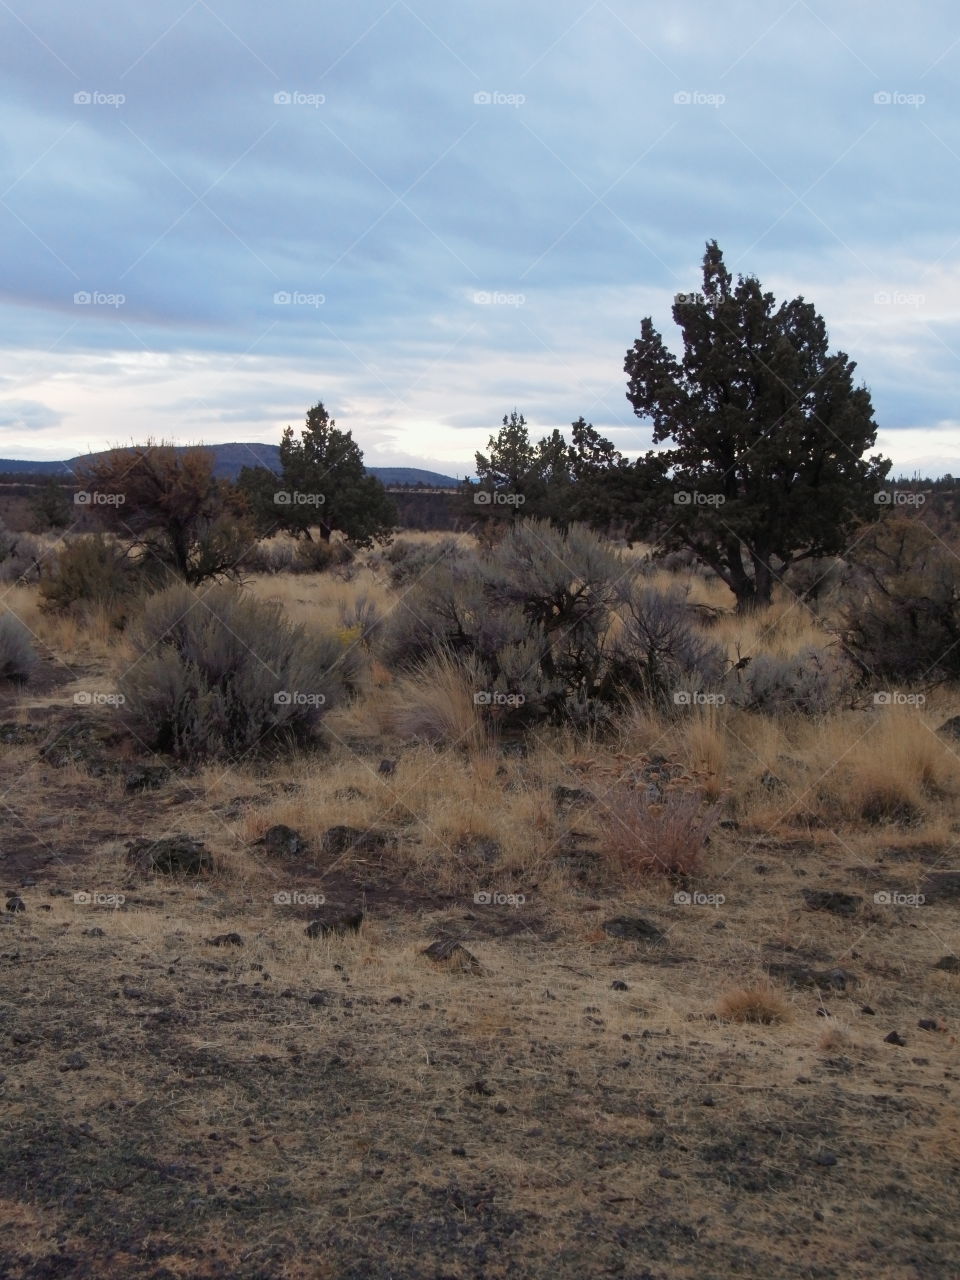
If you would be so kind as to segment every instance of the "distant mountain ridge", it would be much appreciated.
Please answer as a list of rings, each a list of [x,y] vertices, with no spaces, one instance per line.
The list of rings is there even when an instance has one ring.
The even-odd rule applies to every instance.
[[[228,443],[203,447],[214,455],[216,476],[234,480],[243,466],[264,466],[276,472],[280,470],[278,445],[255,443]],[[433,488],[449,488],[459,485],[459,479],[425,469],[405,467],[381,467],[369,466],[365,469],[386,485],[422,485]],[[18,459],[0,459],[0,474],[62,475],[66,480],[72,476],[78,464],[100,457],[103,453],[91,453],[60,461],[45,461]],[[190,446],[177,446],[179,450]]]

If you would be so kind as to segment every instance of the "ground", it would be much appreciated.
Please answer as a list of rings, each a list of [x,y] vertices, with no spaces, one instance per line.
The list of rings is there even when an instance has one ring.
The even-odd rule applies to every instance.
[[[183,768],[171,762],[146,781],[137,769],[159,764],[120,724],[110,704],[75,702],[77,691],[109,689],[107,657],[93,645],[44,666],[30,689],[9,689],[0,707],[1,868],[8,909],[0,912],[0,1276],[33,1280],[83,1276],[477,1280],[488,1277],[621,1277],[626,1280],[769,1275],[787,1280],[960,1277],[957,899],[948,886],[918,907],[907,900],[950,867],[960,819],[946,771],[927,816],[863,824],[816,820],[788,759],[781,769],[796,794],[772,821],[771,745],[756,739],[752,800],[713,831],[703,867],[680,885],[658,875],[620,883],[604,872],[598,830],[581,795],[623,760],[564,749],[547,736],[479,751],[405,744],[384,736],[373,714],[343,717],[322,752],[232,767]],[[181,835],[202,841],[213,862],[198,874],[147,873],[130,860],[127,843]],[[307,923],[360,912],[362,924],[308,938]],[[303,834],[303,850],[257,843],[279,823]],[[438,962],[422,952],[439,938],[456,938],[467,951]],[[664,769],[639,732],[629,767]],[[737,1020],[750,999],[771,1022]],[[614,921],[652,925],[638,940]],[[677,738],[660,745],[685,766]],[[475,901],[499,891],[514,902]]]

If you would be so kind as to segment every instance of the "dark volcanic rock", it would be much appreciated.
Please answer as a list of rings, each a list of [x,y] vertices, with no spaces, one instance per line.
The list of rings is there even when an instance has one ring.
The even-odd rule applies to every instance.
[[[142,765],[136,767],[127,773],[125,780],[125,790],[131,793],[159,788],[168,781],[171,775],[170,769],[164,765]]]
[[[449,936],[441,936],[420,953],[436,963],[463,972],[482,973],[482,968],[479,962],[456,938]]]
[[[201,874],[212,866],[212,858],[202,842],[183,835],[163,838],[155,841],[143,838],[127,843],[128,860],[143,873],[158,872],[168,874],[181,873],[191,875]]]
[[[843,892],[805,889],[802,892],[807,908],[812,911],[818,911],[822,910],[842,916],[851,916],[856,914],[863,900],[860,896]]]
[[[336,856],[349,853],[374,853],[382,851],[391,839],[389,833],[374,829],[362,829],[344,825],[338,825],[327,829],[322,838],[321,849],[324,854]]]
[[[611,936],[630,941],[657,943],[663,942],[665,935],[655,925],[641,917],[632,917],[623,916],[610,919],[604,922],[602,926],[603,930]]]
[[[268,829],[262,838],[254,842],[265,849],[268,854],[281,857],[286,856],[293,857],[305,853],[307,849],[307,842],[298,831],[284,824],[276,824]]]
[[[936,962],[934,968],[944,971],[955,973],[960,972],[960,957],[954,954],[950,954],[943,957]]]
[[[858,980],[855,975],[841,968],[819,971],[809,966],[794,962],[769,962],[764,966],[769,975],[791,987],[802,988],[817,988],[824,991],[846,990],[850,986],[857,986]]]
[[[938,728],[937,732],[953,739],[960,741],[960,714],[951,718],[945,722]]]
[[[956,900],[960,899],[960,870],[945,870],[941,871],[930,871],[922,879],[919,886],[919,892],[923,894],[927,903]]]
[[[231,946],[240,947],[244,945],[244,941],[241,935],[235,932],[229,932],[206,939],[207,944],[218,947]]]
[[[332,913],[323,917],[315,919],[308,924],[304,933],[311,938],[319,938],[332,934],[338,936],[342,936],[351,931],[356,932],[360,927],[364,918],[362,911],[345,911],[338,914]]]

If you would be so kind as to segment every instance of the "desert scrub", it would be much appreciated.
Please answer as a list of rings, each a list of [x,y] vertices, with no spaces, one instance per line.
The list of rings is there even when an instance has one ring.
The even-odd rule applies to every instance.
[[[28,681],[33,671],[36,661],[36,656],[30,631],[17,616],[7,611],[0,615],[0,679],[22,683]]]
[[[89,606],[101,607],[121,621],[136,591],[155,584],[157,573],[151,573],[149,565],[135,562],[122,546],[100,534],[79,537],[64,542],[58,554],[41,578],[39,589],[43,609],[50,612],[65,613],[83,611]]]
[[[129,711],[152,746],[185,760],[236,759],[316,743],[324,714],[347,698],[356,688],[359,672],[358,646],[344,646],[335,635],[314,633],[285,619],[281,605],[254,599],[231,585],[196,591],[179,584],[149,599],[129,636],[135,658],[117,680]]]

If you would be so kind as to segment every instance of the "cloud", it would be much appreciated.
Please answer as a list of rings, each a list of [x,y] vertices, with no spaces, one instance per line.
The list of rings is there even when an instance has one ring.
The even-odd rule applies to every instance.
[[[120,14],[95,0],[81,12],[54,6],[10,25],[0,57],[7,133],[0,159],[0,228],[5,259],[0,304],[0,348],[24,374],[2,387],[10,403],[28,395],[60,416],[41,425],[78,451],[137,434],[246,432],[268,438],[322,398],[369,450],[464,467],[514,403],[545,429],[583,415],[641,449],[649,434],[624,401],[623,355],[647,313],[672,343],[671,295],[696,285],[704,240],[717,236],[732,268],[755,274],[781,297],[804,293],[870,384],[879,421],[904,437],[953,413],[960,335],[954,226],[958,170],[951,143],[956,97],[953,15],[945,0],[928,3],[922,25],[890,0],[878,0],[869,13],[811,2],[769,16],[690,0],[681,15],[638,16],[616,0],[585,8],[573,0],[461,7],[430,0],[365,0],[315,13],[290,0],[188,6],[174,0]],[[874,303],[876,293],[923,293],[924,305]],[[524,301],[474,303],[476,293]]]
[[[32,431],[58,425],[62,419],[62,415],[45,404],[37,401],[9,399],[0,399],[0,429],[6,430],[11,428],[15,430]]]

